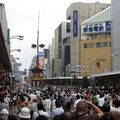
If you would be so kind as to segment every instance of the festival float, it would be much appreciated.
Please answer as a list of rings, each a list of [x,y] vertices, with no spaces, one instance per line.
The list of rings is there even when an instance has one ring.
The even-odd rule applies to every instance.
[[[35,88],[40,88],[44,87],[44,78],[43,80],[44,73],[44,69],[40,67],[40,62],[38,52],[39,54],[39,47],[42,48],[44,47],[44,44],[39,44],[39,16],[38,19],[38,24],[37,39],[37,44],[32,44],[32,48],[37,48],[37,52],[36,63],[34,67],[30,70],[31,72],[31,76],[30,80],[31,82],[31,86]]]

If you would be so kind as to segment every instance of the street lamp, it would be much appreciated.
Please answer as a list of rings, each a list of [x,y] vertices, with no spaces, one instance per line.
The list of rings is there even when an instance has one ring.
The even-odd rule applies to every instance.
[[[24,36],[18,35],[14,35],[16,36],[12,36],[11,35],[10,40],[13,39],[23,40]]]
[[[9,52],[12,52],[14,51],[21,52],[21,49],[14,49]]]
[[[9,37],[10,42],[13,38],[14,39],[23,40],[24,36],[20,35],[16,35]],[[8,49],[10,55],[10,52],[15,51],[21,52],[21,50],[20,49],[12,50],[10,49],[11,47]]]

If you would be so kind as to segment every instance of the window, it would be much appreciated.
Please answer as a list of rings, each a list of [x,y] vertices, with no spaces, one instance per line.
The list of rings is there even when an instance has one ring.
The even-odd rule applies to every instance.
[[[89,27],[89,32],[93,32],[93,28],[91,27]]]
[[[84,48],[94,48],[94,43],[87,43],[89,44],[84,44]]]
[[[111,46],[111,42],[104,42],[100,44],[102,45],[100,46],[105,47],[110,47]]]
[[[66,28],[66,32],[70,32],[70,23],[65,24],[67,25]]]
[[[96,62],[96,67],[100,68],[100,62]]]
[[[99,25],[99,31],[103,31],[104,29],[103,25]]]
[[[96,47],[101,47],[101,43],[99,42],[100,43],[96,43]]]
[[[83,32],[88,32],[88,28],[86,26],[84,29],[83,27]]]
[[[94,31],[98,31],[98,25],[96,23],[94,26]]]

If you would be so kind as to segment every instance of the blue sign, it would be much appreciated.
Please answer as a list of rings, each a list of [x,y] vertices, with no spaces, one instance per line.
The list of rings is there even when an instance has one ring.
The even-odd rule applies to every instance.
[[[85,33],[91,34],[92,32],[93,34],[96,33],[100,33],[104,32],[102,33],[107,32],[111,32],[111,23],[112,25],[111,21],[105,21],[107,22],[95,23],[90,23],[83,25],[82,26],[82,33],[86,34]]]
[[[74,11],[73,12],[73,36],[76,37],[78,36],[78,11],[76,10]]]
[[[41,57],[45,56],[44,55],[44,52],[40,51],[42,52],[38,52],[38,56]]]
[[[111,21],[107,21],[106,24],[106,31],[111,31],[112,23]]]

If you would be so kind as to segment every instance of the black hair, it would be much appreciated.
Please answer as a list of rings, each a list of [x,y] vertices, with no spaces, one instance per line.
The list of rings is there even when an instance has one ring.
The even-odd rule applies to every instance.
[[[117,109],[120,105],[120,100],[116,99],[112,101],[114,102],[113,103]]]
[[[79,99],[80,99],[80,95],[76,95],[76,98]]]
[[[61,101],[57,99],[55,102],[56,107],[61,107],[62,105]]]
[[[110,105],[107,103],[106,102],[103,106],[103,111],[106,112],[110,112]]]
[[[44,105],[42,103],[38,103],[37,105],[37,109],[40,110],[45,110]]]

